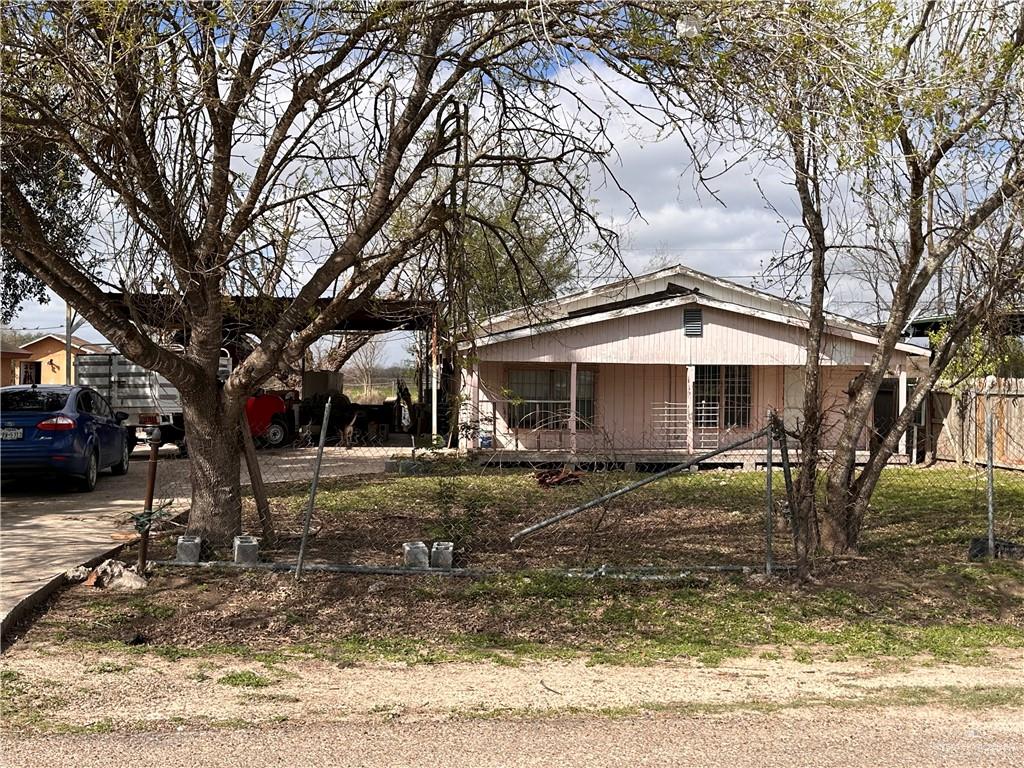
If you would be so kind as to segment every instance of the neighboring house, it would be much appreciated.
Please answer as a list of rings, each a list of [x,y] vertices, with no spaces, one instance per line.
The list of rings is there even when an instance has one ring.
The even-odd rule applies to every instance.
[[[66,356],[65,337],[57,334],[49,334],[22,345],[21,350],[28,353],[28,356],[17,361],[17,374],[15,383],[30,384],[62,385],[66,383],[65,360]],[[72,359],[71,381],[74,382],[74,358],[81,353],[103,352],[104,347],[73,336],[71,353]]]
[[[472,344],[463,344],[463,352],[474,362],[463,374],[461,423],[469,426],[469,448],[505,453],[508,460],[609,460],[623,463],[668,461],[718,448],[761,429],[772,407],[794,428],[801,418],[807,329],[806,306],[679,266],[549,301],[528,311],[521,310],[489,318]],[[868,364],[879,340],[870,325],[828,313],[822,360],[826,449],[836,437],[851,385]],[[927,364],[929,350],[901,342],[893,355],[890,374],[875,404],[874,421],[882,428],[904,403],[918,361]],[[719,457],[718,462],[752,464],[763,460],[763,449],[751,454],[752,444],[736,455]],[[902,441],[896,461],[908,460],[907,440]],[[871,435],[866,431],[860,447],[866,451]]]
[[[30,353],[20,348],[7,346],[0,342],[0,386],[8,386],[18,383],[20,370],[19,362],[31,357]]]

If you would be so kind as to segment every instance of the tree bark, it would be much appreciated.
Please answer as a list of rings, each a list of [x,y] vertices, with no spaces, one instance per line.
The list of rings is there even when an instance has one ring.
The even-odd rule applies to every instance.
[[[204,387],[180,393],[191,466],[190,473],[192,493],[188,527],[188,534],[200,536],[210,546],[227,546],[241,531],[240,453],[237,436],[240,408],[224,399],[216,379],[205,383]]]

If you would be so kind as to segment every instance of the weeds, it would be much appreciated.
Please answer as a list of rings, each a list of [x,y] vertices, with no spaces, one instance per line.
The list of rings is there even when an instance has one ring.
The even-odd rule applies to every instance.
[[[240,671],[226,674],[217,680],[218,683],[231,686],[250,688],[261,688],[266,687],[272,684],[271,680],[267,678],[250,671]]]

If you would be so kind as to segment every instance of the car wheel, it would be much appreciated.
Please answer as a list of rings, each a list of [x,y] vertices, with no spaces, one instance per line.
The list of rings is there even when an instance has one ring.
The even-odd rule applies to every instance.
[[[280,420],[275,417],[268,426],[263,436],[263,440],[269,448],[276,448],[286,444],[288,437],[288,430],[286,425]]]
[[[98,457],[95,451],[91,451],[87,461],[86,472],[79,480],[78,488],[84,492],[89,492],[93,491],[96,485],[98,473]]]
[[[130,462],[130,447],[129,439],[126,437],[123,441],[121,457],[118,462],[111,467],[112,474],[119,476],[128,474]]]

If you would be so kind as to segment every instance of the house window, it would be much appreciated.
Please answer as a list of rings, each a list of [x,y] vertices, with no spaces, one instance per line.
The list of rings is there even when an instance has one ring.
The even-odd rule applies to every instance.
[[[24,385],[35,384],[42,384],[42,361],[21,362],[20,383]]]
[[[744,428],[750,426],[752,400],[751,389],[751,367],[738,365],[723,366],[723,421],[722,426],[726,428]]]
[[[720,408],[720,385],[719,366],[709,365],[698,365],[695,372],[694,397],[695,424],[700,429],[714,429],[718,427]]]
[[[513,402],[508,405],[508,426],[532,429],[567,429],[569,413],[570,373],[569,369],[521,369],[509,371],[508,386]],[[587,429],[593,424],[595,409],[594,402],[594,371],[578,370],[576,407],[577,415],[577,428]]]
[[[751,378],[751,367],[734,365],[724,366],[696,366],[694,388],[694,406],[697,425],[705,427],[714,426],[725,429],[750,427],[752,400]]]

